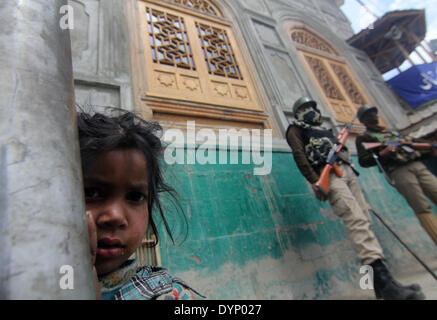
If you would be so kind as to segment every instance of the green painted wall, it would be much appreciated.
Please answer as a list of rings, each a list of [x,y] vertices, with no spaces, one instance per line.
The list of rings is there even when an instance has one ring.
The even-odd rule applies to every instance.
[[[187,239],[181,244],[173,245],[162,231],[161,247],[162,263],[173,274],[178,276],[211,299],[329,299],[346,295],[359,289],[359,262],[348,239],[341,221],[332,213],[329,204],[319,202],[313,195],[311,189],[299,172],[290,152],[275,151],[272,156],[273,162],[271,175],[253,176],[253,165],[171,165],[166,170],[167,179],[179,193],[189,226]],[[376,170],[361,168],[356,164],[361,174],[359,179],[371,203],[399,233],[408,244],[424,259],[432,257],[433,243],[423,231],[407,204]],[[404,248],[400,246],[391,234],[374,218],[374,230],[383,247],[390,267],[395,271],[405,268],[417,263]],[[174,226],[181,225],[173,211],[169,210],[169,219]],[[176,226],[175,235],[179,234]]]

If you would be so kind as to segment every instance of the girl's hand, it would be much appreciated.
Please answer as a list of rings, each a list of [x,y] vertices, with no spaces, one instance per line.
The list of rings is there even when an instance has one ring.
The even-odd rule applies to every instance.
[[[95,266],[97,247],[97,235],[96,226],[90,211],[87,211],[86,215],[87,217],[88,232],[89,238],[90,247],[90,251],[92,259],[93,270],[94,280],[94,286],[97,300],[101,300],[101,291],[100,286],[98,280],[97,272]]]

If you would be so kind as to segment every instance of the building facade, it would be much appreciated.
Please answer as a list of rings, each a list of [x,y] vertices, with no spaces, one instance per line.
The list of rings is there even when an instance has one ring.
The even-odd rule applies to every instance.
[[[369,58],[362,52],[347,45],[345,40],[353,35],[350,23],[340,9],[341,0],[114,0],[70,0],[74,12],[74,27],[70,32],[71,38],[76,102],[82,106],[113,106],[137,112],[145,118],[159,121],[166,130],[176,129],[183,133],[184,141],[176,149],[183,152],[181,160],[167,166],[167,179],[179,192],[188,223],[187,239],[174,246],[163,233],[156,254],[163,265],[211,299],[326,299],[364,293],[359,288],[360,266],[340,220],[335,217],[328,204],[319,202],[298,170],[284,136],[292,117],[292,105],[300,96],[311,95],[318,103],[326,125],[337,131],[351,119],[362,103],[379,105],[382,123],[397,129],[410,128],[415,122],[389,89]],[[406,203],[376,169],[361,169],[360,182],[370,202],[423,258],[435,258],[432,253],[433,244],[424,232]],[[234,151],[237,161],[227,160],[232,150],[218,139],[210,162],[189,160],[191,152],[197,155],[206,137],[196,135],[191,141],[188,136],[202,130],[213,137],[223,129],[234,130],[241,139],[259,132],[272,141],[270,169],[262,174],[254,174],[261,163],[256,162],[253,151],[241,147]],[[410,267],[416,262],[375,219],[374,230],[383,246],[388,262],[395,271]],[[365,129],[355,122],[348,146],[354,157],[354,136]],[[179,221],[169,208],[170,220],[174,222],[177,234]],[[416,112],[415,119],[428,117],[429,110]],[[264,167],[269,159],[264,148]]]

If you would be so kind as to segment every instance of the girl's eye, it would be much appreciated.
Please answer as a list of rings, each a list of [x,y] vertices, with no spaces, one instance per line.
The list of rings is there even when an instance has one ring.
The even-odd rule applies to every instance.
[[[87,199],[96,199],[102,197],[102,194],[99,189],[95,188],[85,188],[84,192]]]
[[[147,196],[140,192],[130,192],[126,197],[127,200],[134,202],[142,202],[146,200]]]

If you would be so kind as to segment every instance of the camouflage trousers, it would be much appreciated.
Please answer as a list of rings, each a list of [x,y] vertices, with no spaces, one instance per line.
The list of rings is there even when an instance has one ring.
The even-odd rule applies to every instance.
[[[331,173],[329,184],[330,189],[328,198],[334,213],[341,218],[344,225],[355,250],[362,264],[369,264],[376,260],[383,258],[383,251],[375,235],[371,229],[371,218],[368,210],[370,207],[366,200],[356,177],[349,165],[343,164],[338,166],[343,173],[343,177],[338,177],[335,173]]]

